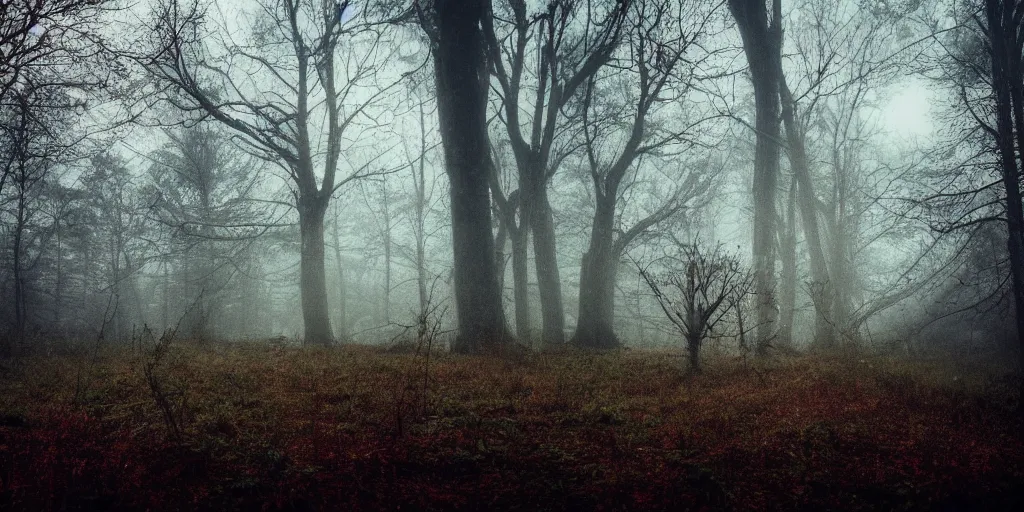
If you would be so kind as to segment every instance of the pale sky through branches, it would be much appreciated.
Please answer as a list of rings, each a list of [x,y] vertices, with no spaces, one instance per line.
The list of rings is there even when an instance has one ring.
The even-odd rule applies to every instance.
[[[931,114],[931,105],[934,100],[934,93],[923,85],[919,79],[910,79],[892,87],[892,96],[881,106],[882,112],[882,120],[888,130],[900,138],[922,138],[930,136],[934,129]]]

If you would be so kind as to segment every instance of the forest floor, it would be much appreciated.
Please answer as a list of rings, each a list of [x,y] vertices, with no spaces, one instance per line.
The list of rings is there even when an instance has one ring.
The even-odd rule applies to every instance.
[[[880,358],[805,356],[776,359],[756,367],[728,358],[710,360],[703,375],[686,377],[683,358],[672,353],[635,350],[612,354],[534,354],[515,358],[420,355],[360,347],[306,349],[250,344],[202,346],[172,345],[159,352],[98,351],[92,354],[25,358],[0,365],[0,509],[17,510],[747,510],[1024,510],[1017,491],[1024,487],[1024,454],[1014,378],[936,362],[903,362]]]

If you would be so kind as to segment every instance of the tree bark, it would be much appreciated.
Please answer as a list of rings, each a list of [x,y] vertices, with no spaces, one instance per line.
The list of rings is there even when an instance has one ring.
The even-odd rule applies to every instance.
[[[1018,172],[1014,181],[1019,186],[1015,188],[1015,199],[1008,199],[1014,206],[1017,225],[1017,235],[1015,239],[1017,257],[1014,271],[1016,317],[1019,342],[1019,370],[1024,372],[1024,213],[1021,209],[1020,178],[1019,170],[1024,166],[1024,65],[1022,59],[1024,52],[1024,40],[1021,36],[1022,26],[1021,18],[1014,13],[1012,7],[1019,2],[1010,2],[1004,9],[1004,21],[1008,27],[1006,41],[1010,49],[1008,63],[1010,94],[1013,107],[1013,116],[1017,142]],[[1021,396],[1024,396],[1024,380],[1021,384]],[[1018,4],[1017,11],[1022,8]],[[1024,405],[1020,408],[1024,412]]]
[[[529,278],[528,269],[528,252],[529,232],[519,227],[511,237],[512,255],[513,292],[515,309],[516,335],[521,340],[530,341],[531,335],[531,319],[528,282]]]
[[[445,0],[436,4],[438,39],[434,54],[439,120],[447,172],[450,181],[455,295],[458,320],[458,335],[452,346],[454,352],[471,353],[496,348],[510,340],[505,323],[494,258],[489,185],[490,162],[488,151],[486,108],[488,71],[485,63],[482,33],[480,25],[484,11],[482,3],[472,0]]]
[[[770,25],[764,0],[729,0],[729,6],[741,35],[754,89],[756,116],[755,128],[757,132],[752,193],[754,206],[753,235],[753,268],[757,301],[757,321],[756,354],[764,356],[776,335],[778,313],[776,297],[775,252],[776,222],[775,196],[779,169],[780,146],[779,91],[778,64],[779,54],[781,8],[779,0],[774,0],[772,21]]]
[[[795,307],[797,272],[796,234],[796,220],[795,207],[798,184],[793,178],[786,203],[787,212],[784,222],[784,230],[780,239],[781,278],[779,298],[780,315],[779,320],[778,343],[782,345],[788,345],[792,343],[795,314]]]
[[[548,199],[546,182],[542,181],[533,190],[534,196],[532,201],[533,209],[530,216],[533,235],[534,253],[540,300],[543,329],[542,338],[543,343],[549,345],[559,345],[565,342],[565,328],[564,309],[557,256],[556,239],[551,208]]]
[[[330,322],[326,284],[325,264],[324,221],[327,204],[326,201],[305,197],[299,203],[299,215],[301,244],[300,259],[300,288],[304,327],[304,344],[324,346],[332,344],[334,340]]]
[[[606,349],[618,348],[620,343],[614,331],[614,289],[619,258],[614,241],[614,228],[615,197],[599,194],[597,198],[597,206],[593,220],[590,242],[587,252],[583,255],[581,267],[578,322],[574,340],[578,343],[589,348]]]
[[[693,374],[701,374],[700,361],[700,349],[702,344],[702,340],[700,336],[693,333],[686,335],[687,349],[689,357],[690,372]]]
[[[1021,203],[1019,156],[1015,146],[1014,125],[1016,120],[1017,138],[1024,142],[1024,95],[1019,84],[1012,84],[1021,80],[1020,65],[1021,54],[1016,43],[1018,30],[1014,22],[1013,9],[1015,2],[1003,0],[986,0],[985,8],[990,40],[993,92],[995,97],[997,145],[1005,194],[1008,238],[1007,243],[1010,263],[1011,283],[1013,292],[1018,340],[1020,351],[1018,364],[1024,370],[1024,210]]]

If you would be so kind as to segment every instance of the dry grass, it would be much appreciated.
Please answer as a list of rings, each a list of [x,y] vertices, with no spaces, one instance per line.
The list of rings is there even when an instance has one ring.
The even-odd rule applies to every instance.
[[[684,359],[670,352],[536,354],[509,359],[432,355],[429,366],[421,355],[388,353],[363,347],[308,349],[238,344],[199,348],[175,345],[152,367],[159,391],[148,382],[143,368],[153,357],[106,350],[92,357],[55,357],[24,360],[0,377],[0,508],[23,510],[263,509],[267,510],[428,509],[498,510],[749,509],[853,509],[857,510],[1020,509],[1015,491],[1023,484],[1021,423],[1016,413],[1016,382],[975,368],[882,359],[805,357],[777,360],[757,369],[729,360],[711,361],[704,376],[685,377]]]

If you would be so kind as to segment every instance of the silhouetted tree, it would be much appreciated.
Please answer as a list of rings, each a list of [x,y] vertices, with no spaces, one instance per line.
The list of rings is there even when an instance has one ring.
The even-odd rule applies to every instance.
[[[491,173],[486,115],[489,74],[482,25],[487,12],[483,3],[472,0],[437,0],[430,12],[421,12],[425,28],[432,35],[439,120],[447,173],[450,181],[455,296],[458,321],[458,335],[452,347],[453,351],[467,353],[489,350],[511,341],[505,321],[495,262],[489,185]]]
[[[779,63],[781,47],[781,0],[773,0],[770,18],[765,0],[729,0],[729,6],[741,35],[753,85],[756,109],[755,125],[757,142],[754,166],[753,191],[754,212],[752,249],[754,261],[753,269],[758,303],[756,352],[761,355],[765,353],[776,334],[778,316],[775,273],[776,257],[777,216],[775,200],[778,179],[781,135],[779,109]]]
[[[689,355],[691,372],[700,373],[700,350],[703,342],[730,312],[742,313],[733,305],[749,292],[750,274],[737,257],[725,253],[719,245],[709,251],[696,239],[691,243],[677,244],[677,253],[666,257],[662,263],[671,269],[659,277],[640,267],[640,272],[666,316],[684,337]]]

